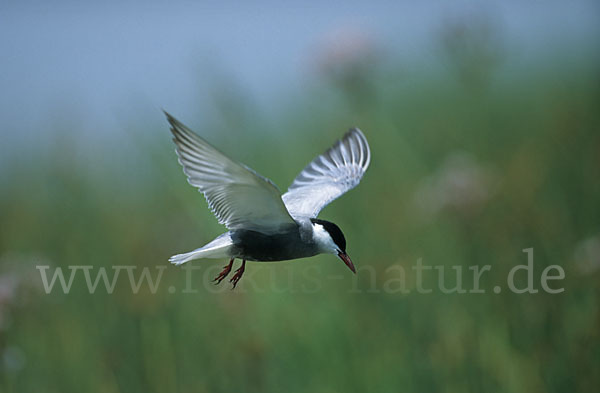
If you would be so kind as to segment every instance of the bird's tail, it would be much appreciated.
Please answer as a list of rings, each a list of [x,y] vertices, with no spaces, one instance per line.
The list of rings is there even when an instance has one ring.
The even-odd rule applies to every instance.
[[[221,235],[206,245],[193,251],[172,256],[169,260],[173,265],[180,265],[189,261],[202,258],[227,258],[231,257],[230,251],[233,244],[229,232]]]

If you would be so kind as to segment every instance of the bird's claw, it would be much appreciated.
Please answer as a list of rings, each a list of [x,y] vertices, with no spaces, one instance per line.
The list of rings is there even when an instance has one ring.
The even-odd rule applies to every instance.
[[[231,287],[232,291],[236,286],[238,282],[241,278],[245,270],[245,265],[246,261],[244,259],[241,266],[241,267],[237,269],[234,275],[229,281],[229,282],[233,284],[232,289]]]
[[[215,285],[219,284],[222,280],[226,278],[227,276],[231,271],[234,260],[234,258],[232,258],[229,263],[228,265],[224,266],[224,268],[219,274],[213,281],[215,282]]]

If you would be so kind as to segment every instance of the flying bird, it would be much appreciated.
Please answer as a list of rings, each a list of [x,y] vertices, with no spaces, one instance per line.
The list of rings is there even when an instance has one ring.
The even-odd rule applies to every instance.
[[[230,274],[235,259],[241,259],[242,263],[230,280],[234,289],[244,272],[246,261],[280,261],[308,257],[323,253],[336,254],[354,274],[356,269],[346,251],[346,240],[340,228],[334,223],[316,218],[320,211],[332,201],[358,185],[370,162],[370,151],[366,138],[358,128],[352,128],[330,148],[307,165],[294,180],[286,193],[282,195],[273,182],[244,165],[228,157],[165,111],[170,126],[180,163],[189,183],[203,193],[211,209],[221,224],[225,225],[228,230],[209,243],[193,251],[173,256],[168,260],[176,266],[200,258],[229,259],[229,263],[214,280],[217,285]]]

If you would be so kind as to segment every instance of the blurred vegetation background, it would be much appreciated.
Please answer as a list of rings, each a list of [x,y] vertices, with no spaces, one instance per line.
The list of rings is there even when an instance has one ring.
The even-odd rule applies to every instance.
[[[313,79],[280,114],[266,113],[253,104],[252,96],[225,78],[212,94],[219,121],[178,117],[177,108],[164,108],[221,149],[274,181],[284,191],[302,167],[354,125],[363,129],[372,147],[372,164],[361,185],[325,209],[319,217],[336,222],[347,236],[349,253],[360,271],[355,278],[333,255],[273,264],[251,263],[237,290],[206,284],[221,269],[222,261],[196,261],[192,284],[197,293],[185,293],[186,271],[168,265],[155,294],[145,286],[135,295],[123,271],[111,295],[101,286],[91,295],[80,274],[67,295],[57,287],[46,295],[36,266],[90,265],[95,268],[128,265],[150,268],[155,277],[170,255],[199,247],[223,231],[196,190],[188,186],[176,160],[166,121],[149,124],[130,113],[128,134],[118,136],[123,148],[82,152],[75,127],[56,124],[56,139],[22,152],[27,158],[5,163],[0,183],[0,392],[546,392],[594,392],[600,384],[599,298],[600,250],[600,83],[598,51],[573,56],[547,55],[530,64],[513,65],[511,52],[486,21],[472,24],[449,23],[441,30],[437,67],[423,70],[387,53],[384,47],[355,39],[318,55]],[[469,266],[492,265],[480,283],[486,294],[445,294],[438,290],[437,270],[425,274],[424,286],[434,290],[430,295],[415,292],[412,268],[420,257],[424,264],[446,267],[446,287],[453,287],[456,279],[451,266],[463,266],[463,287],[473,288]],[[534,294],[514,294],[506,289],[506,277],[513,266],[527,263],[525,248],[534,248]],[[550,285],[566,289],[561,294],[548,294],[540,288],[540,273],[550,264],[564,267],[566,278]],[[406,269],[408,294],[394,292],[389,285],[394,264]],[[504,290],[493,294],[496,284]]]

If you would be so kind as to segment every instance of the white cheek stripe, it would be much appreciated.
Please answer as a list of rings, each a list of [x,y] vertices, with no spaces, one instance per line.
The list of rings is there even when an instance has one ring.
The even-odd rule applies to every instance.
[[[318,224],[313,224],[313,238],[315,242],[319,248],[323,253],[329,253],[336,254],[338,249],[337,245],[335,243],[329,234],[322,225]]]

